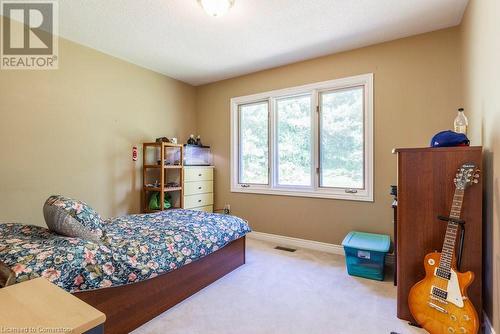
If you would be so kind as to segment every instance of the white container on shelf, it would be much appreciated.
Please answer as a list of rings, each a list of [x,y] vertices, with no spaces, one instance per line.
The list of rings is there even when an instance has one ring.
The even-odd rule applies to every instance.
[[[186,144],[184,147],[184,166],[212,166],[212,154],[211,150],[209,146],[205,146],[193,145]]]

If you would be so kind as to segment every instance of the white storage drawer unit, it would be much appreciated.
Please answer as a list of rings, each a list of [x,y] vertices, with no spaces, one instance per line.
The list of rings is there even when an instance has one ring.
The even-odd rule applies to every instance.
[[[184,169],[184,181],[186,182],[205,181],[213,181],[213,167],[209,166],[208,167],[194,166],[188,166],[190,167],[185,166]]]
[[[184,195],[194,195],[202,193],[212,193],[213,191],[213,180],[209,180],[211,181],[203,181],[185,182],[184,187]]]
[[[184,189],[183,208],[187,209],[198,210],[209,212],[213,212],[213,166],[184,166]]]

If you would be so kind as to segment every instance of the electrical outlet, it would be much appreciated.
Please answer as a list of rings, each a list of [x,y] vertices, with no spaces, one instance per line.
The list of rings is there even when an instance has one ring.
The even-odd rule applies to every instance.
[[[227,204],[227,202],[224,206],[224,214],[225,214],[229,215],[231,212],[230,204]]]

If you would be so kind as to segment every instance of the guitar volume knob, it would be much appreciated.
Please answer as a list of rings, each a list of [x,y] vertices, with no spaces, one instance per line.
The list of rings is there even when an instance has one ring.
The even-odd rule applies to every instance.
[[[460,327],[459,329],[461,334],[462,332],[463,334],[467,333],[467,329],[463,327]]]
[[[465,321],[469,321],[470,319],[470,317],[469,316],[465,314],[466,315],[463,315],[462,319]]]
[[[452,334],[456,332],[454,328],[452,327],[448,327],[447,332]]]
[[[452,314],[451,313],[450,318],[452,321],[457,321],[457,319],[456,315]]]

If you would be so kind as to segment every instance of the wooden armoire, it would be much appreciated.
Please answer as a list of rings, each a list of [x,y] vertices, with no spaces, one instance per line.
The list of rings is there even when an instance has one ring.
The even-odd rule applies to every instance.
[[[482,162],[482,147],[452,147],[448,148],[419,148],[397,149],[398,160],[397,217],[397,235],[396,239],[397,257],[397,316],[402,319],[414,322],[408,307],[408,296],[410,288],[425,276],[423,262],[424,256],[428,253],[436,250],[441,251],[447,226],[446,222],[437,219],[438,215],[449,217],[455,186],[453,180],[459,167],[466,162],[475,163],[480,169]],[[465,233],[462,262],[459,271],[472,271],[475,275],[474,281],[467,291],[480,317],[482,312],[482,176],[479,183],[466,188],[461,217],[465,222]]]

